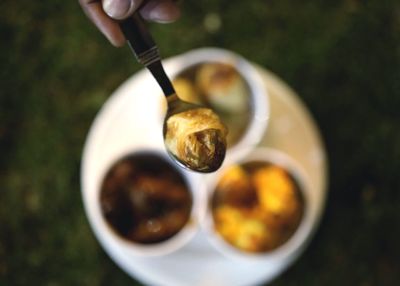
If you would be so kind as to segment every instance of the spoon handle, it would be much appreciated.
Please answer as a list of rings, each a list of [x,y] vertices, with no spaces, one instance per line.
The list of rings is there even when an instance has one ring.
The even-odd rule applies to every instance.
[[[175,91],[170,80],[166,74],[162,65],[159,50],[140,15],[138,13],[134,13],[131,17],[119,23],[121,28],[121,29],[127,40],[128,44],[139,63],[142,64],[148,68],[160,86],[166,97],[175,94]]]

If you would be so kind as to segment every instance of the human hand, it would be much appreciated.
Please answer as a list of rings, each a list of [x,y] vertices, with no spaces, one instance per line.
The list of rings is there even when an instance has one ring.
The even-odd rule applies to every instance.
[[[132,15],[138,9],[141,15],[141,16],[147,20],[163,23],[171,22],[177,19],[180,14],[180,10],[176,5],[174,0],[78,0],[85,13],[114,46],[122,46],[126,40],[119,26],[118,21],[125,19]]]

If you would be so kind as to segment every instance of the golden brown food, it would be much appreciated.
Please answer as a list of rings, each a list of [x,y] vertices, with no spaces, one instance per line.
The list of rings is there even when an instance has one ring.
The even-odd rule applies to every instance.
[[[251,91],[246,81],[239,73],[234,66],[225,64],[218,62],[206,62],[191,66],[180,73],[175,79],[173,83],[180,98],[186,101],[196,103],[210,108],[214,110],[229,131],[226,139],[228,148],[240,140],[247,129],[252,114],[251,105]]]
[[[299,224],[303,213],[303,205],[299,190],[294,180],[285,170],[280,167],[264,163],[250,163],[240,166],[231,166],[222,176],[216,188],[212,202],[214,225],[217,232],[228,242],[239,249],[249,252],[264,252],[272,250],[281,245],[291,237]]]
[[[181,100],[192,103],[198,104],[202,104],[196,89],[190,80],[182,78],[175,78],[177,79],[173,80],[173,85],[177,95],[178,95]]]
[[[215,195],[215,200],[237,206],[247,206],[251,205],[256,202],[256,193],[251,181],[251,177],[247,173],[241,166],[237,165],[233,165],[226,169],[219,180],[217,186],[218,191]]]
[[[197,72],[196,81],[197,85],[213,108],[226,112],[234,113],[239,112],[243,112],[247,110],[249,94],[248,89],[243,79],[234,67],[230,65],[219,63],[208,63],[201,66]]]
[[[192,203],[192,197],[184,180],[179,173],[163,159],[153,154],[137,154],[118,161],[109,171],[105,177],[101,188],[100,199],[102,213],[107,222],[118,234],[127,239],[136,242],[145,244],[161,242],[173,236],[181,230],[189,220]]]
[[[175,114],[169,118],[166,123],[165,142],[168,151],[173,155],[181,162],[190,168],[205,172],[210,171],[214,171],[219,168],[222,163],[225,156],[226,148],[226,140],[227,130],[218,117],[211,109],[205,108],[197,108]]]
[[[256,216],[252,209],[240,208],[227,205],[221,205],[214,210],[214,217],[216,229],[223,237],[226,240],[231,244],[245,251],[252,252],[258,252],[265,249],[272,249],[276,244],[277,238],[276,240],[275,234],[262,219]]]
[[[264,210],[273,214],[273,215],[288,219],[295,214],[299,207],[299,203],[296,197],[296,190],[292,180],[289,177],[286,171],[281,168],[274,166],[262,167],[253,174],[253,182],[256,188],[260,205]]]

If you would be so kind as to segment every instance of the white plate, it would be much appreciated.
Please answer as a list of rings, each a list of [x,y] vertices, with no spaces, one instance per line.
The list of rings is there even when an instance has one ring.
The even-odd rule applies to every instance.
[[[199,232],[192,241],[178,251],[162,257],[136,257],[123,251],[120,247],[106,238],[96,227],[95,204],[97,200],[96,190],[100,179],[109,165],[122,154],[142,147],[163,148],[161,126],[164,108],[161,93],[148,71],[141,71],[130,78],[110,97],[97,116],[90,130],[83,153],[81,179],[83,200],[88,219],[99,242],[112,259],[125,271],[134,278],[148,285],[194,286],[213,285],[251,285],[269,282],[287,268],[304,251],[304,246],[291,257],[271,262],[243,262],[230,260],[218,252],[210,245],[203,232]],[[311,181],[311,196],[314,203],[313,212],[313,224],[315,230],[324,207],[326,192],[327,173],[326,154],[318,130],[309,113],[296,94],[274,75],[258,67],[269,93],[271,114],[268,129],[260,145],[274,148],[284,151],[299,162],[305,170]],[[182,56],[165,61],[166,70],[174,69]]]

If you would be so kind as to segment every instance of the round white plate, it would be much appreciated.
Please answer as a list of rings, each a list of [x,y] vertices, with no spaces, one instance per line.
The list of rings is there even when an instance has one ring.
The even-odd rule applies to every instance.
[[[252,285],[269,282],[287,268],[304,250],[305,245],[291,257],[266,263],[258,261],[246,262],[230,260],[215,250],[209,243],[204,232],[200,231],[188,244],[174,253],[159,257],[137,257],[125,252],[117,245],[108,240],[96,227],[95,205],[97,201],[98,182],[110,164],[121,155],[142,147],[163,148],[161,126],[165,107],[163,103],[161,92],[148,71],[143,70],[127,80],[119,89],[114,92],[98,114],[90,130],[83,153],[81,179],[83,200],[88,219],[99,242],[112,259],[131,276],[147,285],[195,286]],[[267,71],[258,67],[267,88],[270,99],[270,119],[268,129],[260,145],[274,148],[284,151],[300,163],[309,177],[312,184],[310,192],[313,202],[313,221],[315,230],[324,207],[326,192],[327,173],[326,154],[318,130],[309,113],[296,94],[274,75]],[[176,65],[184,55],[164,61],[166,71],[177,69]]]

